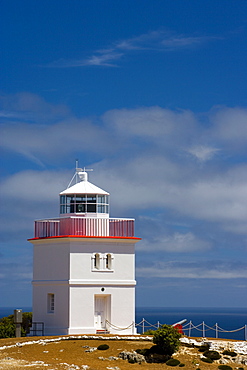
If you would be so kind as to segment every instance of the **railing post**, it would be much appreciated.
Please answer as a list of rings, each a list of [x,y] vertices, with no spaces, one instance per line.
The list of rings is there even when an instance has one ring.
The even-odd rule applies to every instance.
[[[247,341],[247,325],[245,323],[245,341]]]
[[[160,326],[160,322],[158,321],[157,326],[159,329]]]
[[[191,332],[192,322],[190,319],[189,326],[188,336],[191,337]]]
[[[203,320],[202,324],[203,338],[205,338],[205,324]]]
[[[143,317],[142,324],[142,334],[144,334],[145,330],[145,324],[144,326],[145,322],[144,318]]]
[[[218,324],[217,323],[215,324],[216,330],[216,338],[218,338]]]

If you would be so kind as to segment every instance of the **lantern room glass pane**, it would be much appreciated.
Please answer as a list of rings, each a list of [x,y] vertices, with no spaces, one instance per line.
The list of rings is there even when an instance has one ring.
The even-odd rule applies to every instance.
[[[96,203],[96,195],[87,195],[87,203]]]
[[[84,204],[76,204],[76,212],[79,213],[85,213],[86,205]]]
[[[106,195],[84,194],[79,194],[73,195],[60,195],[60,214],[84,213],[108,213],[108,201],[109,197]]]
[[[90,213],[96,213],[96,204],[87,204],[87,212]]]

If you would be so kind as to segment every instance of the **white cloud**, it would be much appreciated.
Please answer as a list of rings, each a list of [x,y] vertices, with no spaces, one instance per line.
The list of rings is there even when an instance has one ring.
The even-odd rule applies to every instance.
[[[116,67],[115,61],[119,60],[127,53],[141,51],[149,51],[170,52],[176,50],[186,49],[197,46],[210,41],[222,39],[220,37],[210,36],[195,36],[179,34],[178,35],[167,31],[160,30],[156,31],[152,31],[135,37],[114,42],[108,47],[103,49],[97,50],[91,55],[88,57],[77,60],[67,60],[61,59],[48,64],[47,67],[60,68],[66,68],[90,66],[97,66]]]
[[[37,95],[32,93],[26,92],[22,92],[10,95],[2,95],[0,98],[0,106],[2,110],[0,113],[0,117],[16,119],[16,120],[35,121],[38,119],[44,121],[44,123],[47,118],[49,121],[60,119],[69,115],[69,109],[64,105],[56,105],[48,103],[44,99]]]
[[[160,262],[155,265],[153,265],[146,267],[137,267],[136,274],[137,272],[137,277],[149,277],[170,278],[193,279],[226,279],[243,278],[247,278],[247,270],[245,265],[241,265],[241,263],[232,265],[228,263],[221,262],[217,263],[214,261],[207,261],[206,263],[202,261],[198,262],[186,263],[182,263],[179,261],[170,261],[168,262]]]
[[[197,237],[191,232],[184,233],[176,232],[170,235],[163,234],[159,232],[159,234],[154,236],[148,240],[144,239],[141,243],[137,245],[138,250],[144,251],[146,252],[150,252],[150,245],[152,245],[152,251],[164,251],[178,253],[184,253],[197,251],[202,250],[206,250],[210,248],[210,243],[201,239]]]
[[[77,119],[72,116],[59,120],[53,107],[43,102],[43,107],[51,115],[45,125],[39,115],[39,100],[34,97],[38,104],[27,103],[25,98],[23,103],[15,97],[9,101],[5,100],[4,108],[13,109],[8,111],[13,114],[27,110],[35,115],[36,123],[31,123],[27,120],[18,122],[3,121],[1,141],[1,147],[11,153],[17,153],[42,166],[42,171],[27,171],[14,174],[2,180],[1,189],[4,198],[13,200],[18,198],[21,205],[14,205],[19,216],[24,202],[32,201],[38,205],[41,199],[48,205],[64,187],[61,182],[68,183],[71,175],[44,170],[48,166],[71,156],[83,160],[85,154],[87,158],[85,165],[89,164],[95,169],[89,180],[112,193],[112,208],[116,217],[125,214],[139,213],[162,209],[166,215],[177,215],[185,220],[198,220],[214,224],[223,232],[246,234],[247,210],[247,166],[232,162],[226,162],[218,164],[212,159],[223,160],[225,151],[231,149],[232,142],[227,150],[225,137],[218,133],[228,108],[218,108],[216,113],[208,112],[210,124],[206,126],[200,121],[200,117],[190,111],[179,110],[175,111],[159,107],[113,110],[106,112],[103,116],[90,119]],[[167,248],[171,245],[178,250],[207,249],[207,238],[201,237],[188,229],[180,234],[160,230],[160,234],[163,239],[163,248]],[[243,134],[245,130],[244,119],[246,110],[230,109],[230,126],[241,117]],[[158,237],[154,244],[160,249],[161,241]],[[91,160],[96,154],[98,161]],[[215,157],[220,150],[221,156]],[[200,161],[193,161],[194,156]],[[203,167],[197,162],[204,162]],[[238,142],[240,134],[235,140]],[[192,156],[186,155],[189,151]]]
[[[199,145],[201,146],[196,146],[189,149],[188,148],[188,152],[194,156],[199,160],[203,162],[209,160],[213,158],[218,151],[219,153],[219,149],[205,146]]]
[[[213,125],[212,130],[212,136],[226,145],[231,149],[239,150],[243,146],[246,151],[247,133],[247,109],[239,107],[230,108],[226,107],[220,107],[216,109],[213,109],[210,118]]]

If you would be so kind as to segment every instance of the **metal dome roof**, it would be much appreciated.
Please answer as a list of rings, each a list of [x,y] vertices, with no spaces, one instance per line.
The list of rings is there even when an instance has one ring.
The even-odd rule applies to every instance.
[[[77,173],[81,181],[69,187],[65,190],[60,193],[60,195],[73,194],[92,194],[105,195],[109,195],[109,193],[98,187],[88,181],[88,176],[87,172],[83,171],[77,171]]]

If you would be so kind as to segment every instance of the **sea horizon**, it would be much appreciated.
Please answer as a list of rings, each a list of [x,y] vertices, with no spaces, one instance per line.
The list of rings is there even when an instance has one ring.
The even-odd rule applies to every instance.
[[[136,307],[135,318],[138,333],[141,333],[150,329],[154,330],[159,326],[163,324],[172,325],[182,320],[186,320],[183,326],[184,334],[194,337],[202,337],[204,333],[206,337],[217,337],[227,339],[246,340],[247,308],[241,307],[150,307],[140,307]],[[14,309],[21,309],[25,312],[31,312],[33,307],[29,306],[23,307],[17,306],[15,307],[0,307],[0,318],[13,314]],[[216,324],[224,331],[216,334],[215,324]],[[204,321],[205,326],[203,332],[203,326],[201,325]],[[188,326],[191,321],[192,325]]]

